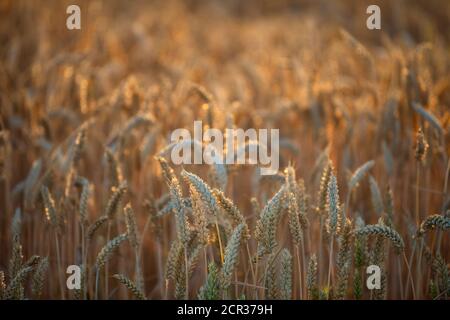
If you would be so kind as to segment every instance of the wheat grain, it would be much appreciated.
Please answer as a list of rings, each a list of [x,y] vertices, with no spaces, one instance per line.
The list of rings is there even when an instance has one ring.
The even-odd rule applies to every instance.
[[[313,254],[310,258],[308,265],[307,278],[306,276],[307,281],[306,281],[309,299],[318,299],[318,295],[317,276],[318,268],[317,259],[315,254]]]
[[[166,263],[165,278],[175,280],[176,276],[177,271],[178,272],[180,264],[182,264],[182,258],[183,250],[184,248],[182,243],[178,240],[174,240],[171,245],[168,255],[167,261]]]
[[[169,187],[171,196],[171,201],[173,202],[176,215],[176,226],[178,239],[183,243],[186,248],[189,239],[189,227],[185,207],[182,201],[182,195],[181,188],[177,179],[173,177]]]
[[[90,192],[89,187],[89,182],[86,178],[82,177],[77,177],[76,181],[82,188],[80,196],[79,207],[80,219],[82,224],[85,225],[88,223],[88,204]]]
[[[175,176],[175,174],[173,170],[169,165],[167,161],[167,160],[162,157],[156,157],[156,159],[159,163],[161,167],[163,175],[167,184],[170,185],[172,181],[172,180]]]
[[[449,268],[444,259],[441,255],[437,255],[433,262],[433,268],[437,276],[438,281],[437,282],[437,287],[439,291],[438,297],[442,293],[444,298],[448,297],[448,293],[450,288],[450,272]]]
[[[327,189],[327,206],[328,210],[327,229],[329,233],[335,235],[338,231],[339,226],[338,223],[339,214],[340,210],[339,195],[336,176],[331,173]]]
[[[384,207],[383,202],[379,188],[377,183],[375,179],[370,175],[369,178],[372,206],[373,204],[374,209],[378,216],[381,216],[384,212]]]
[[[124,212],[126,224],[127,232],[127,236],[128,240],[132,246],[135,250],[138,248],[139,244],[139,239],[135,216],[134,212],[131,206],[132,205],[128,203],[125,207]]]
[[[0,267],[0,299],[120,299],[135,298],[164,299],[269,299],[448,299],[448,236],[450,213],[449,109],[448,40],[443,28],[450,3],[429,6],[423,15],[423,1],[414,6],[394,5],[395,12],[402,16],[401,37],[375,39],[348,23],[349,31],[334,32],[346,12],[357,12],[362,5],[345,0],[336,11],[329,4],[312,2],[302,14],[309,19],[298,19],[284,12],[291,6],[282,2],[266,20],[267,7],[247,3],[198,6],[186,11],[178,1],[102,7],[102,23],[89,25],[90,36],[61,41],[63,34],[49,32],[61,5],[53,3],[46,10],[37,33],[31,19],[21,19],[24,10],[31,17],[43,16],[43,7],[10,0],[0,10],[8,18],[1,21],[0,72]],[[366,290],[366,268],[374,263],[381,268],[381,289]],[[79,265],[81,287],[68,291],[64,266]],[[249,151],[257,151],[258,157],[242,165],[222,162],[248,155]],[[118,9],[125,18],[115,21],[120,32],[105,29]],[[269,159],[277,167],[274,175],[263,175]],[[228,137],[227,129],[239,130],[246,138]],[[314,215],[310,215],[310,196],[315,193]],[[286,24],[293,30],[306,30],[300,37],[286,30]],[[320,6],[322,27],[315,31]],[[224,256],[224,246],[239,245]],[[385,28],[395,30],[390,19],[383,22]],[[192,121],[204,121],[191,132]],[[402,255],[391,256],[388,246]],[[274,59],[260,52],[263,47]],[[198,165],[200,152],[205,165]],[[373,169],[380,159],[384,166]],[[104,37],[106,45],[96,43]]]
[[[422,236],[430,230],[439,229],[443,231],[450,229],[450,217],[446,216],[438,215],[432,215],[428,217],[422,222],[418,231],[418,236]]]
[[[190,186],[196,190],[201,200],[205,205],[208,209],[210,214],[217,214],[216,210],[218,206],[212,190],[201,178],[194,174],[183,170],[181,173],[182,176]]]
[[[285,248],[281,252],[281,267],[280,278],[279,283],[280,281],[281,295],[281,299],[288,300],[292,299],[292,256],[289,251],[289,250]]]
[[[205,245],[208,243],[209,237],[209,233],[207,215],[207,210],[204,204],[201,200],[197,192],[194,188],[190,188],[193,210],[194,224],[196,228],[198,234],[199,242]]]
[[[122,200],[124,196],[128,189],[128,187],[126,181],[122,181],[118,187],[113,187],[112,192],[112,194],[109,199],[105,210],[105,214],[108,218],[109,219],[113,219],[116,214]]]
[[[119,246],[121,243],[127,239],[127,234],[121,234],[109,241],[101,250],[97,256],[95,265],[97,269],[101,269],[112,256],[114,252]]]
[[[199,300],[218,300],[220,297],[220,276],[219,271],[216,265],[211,262],[208,266],[208,274],[207,279],[204,285],[200,288],[198,296]]]
[[[319,214],[321,215],[325,215],[326,213],[327,196],[327,192],[329,181],[330,178],[333,170],[333,166],[332,165],[331,160],[328,159],[328,163],[327,164],[324,168],[322,173],[318,195],[318,204],[317,209]]]
[[[296,198],[292,192],[290,192],[287,197],[289,205],[288,206],[289,223],[289,227],[294,244],[299,245],[303,242],[303,232],[299,222],[298,214],[298,210]]]
[[[270,300],[279,299],[280,291],[278,287],[277,274],[277,268],[276,259],[278,255],[275,251],[269,255],[266,268],[265,277],[265,298]]]
[[[8,286],[5,291],[5,299],[9,300],[13,299],[15,300],[19,299],[23,299],[23,289],[22,287],[23,283],[28,275],[32,272],[33,268],[31,267],[25,267],[21,269],[20,269],[15,276],[10,282]]]
[[[113,186],[119,186],[119,184],[123,181],[123,177],[122,172],[116,158],[113,153],[111,149],[106,149],[105,154],[106,160],[108,164],[109,168],[110,180],[110,184]]]
[[[5,275],[3,271],[0,271],[0,300],[3,300],[4,298],[5,293],[6,289],[6,284]]]
[[[146,300],[145,296],[137,287],[132,281],[125,276],[120,274],[114,274],[113,277],[114,278],[127,287],[138,300]]]
[[[233,222],[233,228],[240,224],[244,224],[244,238],[249,240],[250,236],[250,232],[247,224],[244,217],[240,211],[237,207],[232,201],[231,199],[227,198],[223,192],[217,189],[213,189],[213,195],[215,196],[217,204],[221,207],[226,214],[230,217]]]
[[[335,293],[335,297],[338,299],[344,299],[346,294],[348,281],[350,270],[350,259],[352,254],[351,249],[352,225],[351,220],[347,219],[342,227],[342,231],[339,240],[339,248],[336,265],[338,278]]]
[[[11,226],[12,240],[12,250],[11,257],[9,263],[9,267],[8,271],[11,278],[14,278],[22,267],[23,255],[22,250],[22,246],[20,242],[21,234],[21,224],[22,226],[21,217],[21,213],[20,209],[16,209]]]
[[[429,146],[428,142],[425,138],[422,128],[419,128],[417,133],[416,136],[416,143],[415,156],[416,160],[423,163],[425,160]]]
[[[238,258],[239,254],[240,246],[245,228],[245,224],[239,224],[234,230],[227,244],[225,251],[224,258],[224,262],[222,267],[220,276],[221,286],[222,290],[226,291],[230,287],[231,283],[232,276],[238,262]]]
[[[59,224],[58,218],[55,206],[55,202],[48,189],[46,186],[42,186],[41,189],[41,194],[43,199],[45,211],[45,214],[52,227],[56,229],[58,228]]]
[[[352,176],[351,177],[348,184],[349,189],[349,193],[358,185],[368,172],[375,164],[374,160],[370,160],[365,163],[356,169]]]
[[[260,247],[261,252],[267,254],[271,253],[275,248],[277,246],[276,235],[277,226],[281,211],[282,198],[285,196],[285,189],[283,185],[278,191],[268,202],[262,211],[261,216],[256,225],[255,238],[259,241]]]
[[[353,278],[353,295],[355,300],[360,300],[362,297],[363,286],[362,283],[362,277],[360,269],[355,268]]]
[[[250,200],[252,208],[253,213],[255,216],[259,216],[261,212],[261,209],[258,200],[254,197],[253,196]]]
[[[385,225],[381,225],[377,224],[378,225],[367,225],[359,229],[355,230],[355,235],[359,236],[360,235],[374,235],[381,236],[391,241],[392,245],[395,247],[397,252],[402,252],[405,246],[403,240],[397,231]]]
[[[86,236],[88,240],[92,240],[94,235],[96,231],[108,221],[108,217],[105,215],[106,216],[102,216],[95,221],[95,222],[90,225],[87,231],[87,235]]]

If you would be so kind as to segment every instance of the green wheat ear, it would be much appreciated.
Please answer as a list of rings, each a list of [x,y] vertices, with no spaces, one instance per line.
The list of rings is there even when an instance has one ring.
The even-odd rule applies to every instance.
[[[288,300],[292,299],[292,279],[293,261],[292,256],[288,249],[284,248],[281,253],[281,267],[280,278],[279,283],[280,281],[281,295],[281,299]]]
[[[200,300],[220,300],[220,274],[218,269],[215,263],[211,262],[208,266],[208,275],[205,284],[200,288],[198,296]]]
[[[226,291],[230,287],[233,274],[238,262],[240,246],[245,228],[245,224],[239,224],[234,230],[227,244],[225,251],[224,258],[224,262],[221,271],[221,286],[222,290]]]

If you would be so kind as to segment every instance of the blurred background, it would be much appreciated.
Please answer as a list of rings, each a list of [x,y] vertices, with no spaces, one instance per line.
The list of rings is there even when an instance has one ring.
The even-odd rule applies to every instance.
[[[12,223],[15,212],[21,211],[21,237],[24,261],[34,254],[49,257],[50,270],[56,270],[55,246],[40,194],[41,186],[48,186],[66,225],[65,233],[60,236],[63,265],[80,262],[80,238],[77,215],[79,187],[67,183],[68,172],[65,163],[80,127],[87,122],[86,139],[80,158],[74,165],[75,174],[89,179],[91,193],[87,208],[89,224],[99,218],[104,210],[114,186],[105,152],[110,150],[130,188],[125,198],[134,208],[139,228],[142,233],[148,214],[143,203],[150,199],[159,199],[168,193],[158,163],[153,157],[167,144],[172,130],[182,127],[191,129],[194,120],[201,119],[219,129],[231,125],[241,128],[279,128],[282,141],[281,168],[293,163],[298,176],[304,179],[310,202],[309,218],[314,222],[322,166],[321,155],[327,154],[334,162],[342,199],[346,199],[348,179],[357,167],[372,159],[377,163],[371,171],[384,196],[387,185],[393,191],[395,227],[405,239],[407,256],[412,265],[418,296],[428,298],[432,271],[424,258],[418,265],[414,263],[415,234],[418,228],[415,212],[419,210],[421,220],[432,214],[444,215],[450,206],[448,186],[450,106],[450,2],[446,0],[384,1],[329,0],[281,1],[198,0],[176,1],[76,1],[81,9],[81,30],[66,30],[66,8],[75,1],[1,0],[0,8],[0,270],[7,270],[14,251]],[[146,294],[150,298],[173,297],[167,291],[163,273],[171,241],[175,236],[173,217],[166,216],[156,222],[145,237],[142,262]],[[259,178],[252,168],[230,168],[226,193],[246,215],[252,231],[256,222],[249,199],[255,196],[262,207],[280,185]],[[351,196],[351,218],[361,217],[367,223],[375,224],[380,217],[370,201],[370,187],[366,180]],[[386,298],[413,298],[397,280],[400,276],[406,286],[406,273],[401,273],[391,251],[386,265],[389,287]],[[420,126],[430,148],[417,175],[416,136]],[[381,7],[381,30],[368,30],[366,9],[371,3]],[[125,247],[110,268],[131,275],[135,267],[123,263],[134,255]],[[41,297],[60,298],[56,274],[51,274]],[[323,249],[317,247],[320,224],[313,222],[306,256]],[[89,259],[93,260],[105,242],[106,232],[101,230],[90,248]],[[446,270],[449,253],[448,235],[444,234],[440,250]],[[129,298],[124,288],[108,289],[103,297]],[[200,273],[193,276],[192,297],[204,281]],[[207,180],[208,167],[188,168]],[[201,86],[213,100],[192,92],[192,86]],[[325,259],[318,280],[323,283],[328,264]],[[432,252],[437,239],[433,236],[426,241]],[[282,244],[290,246],[284,224]],[[152,120],[143,124],[139,121],[141,114]],[[121,219],[117,224],[117,232],[125,228]],[[355,298],[349,288],[348,298]],[[249,270],[244,262],[241,270]],[[423,109],[412,108],[415,103]]]

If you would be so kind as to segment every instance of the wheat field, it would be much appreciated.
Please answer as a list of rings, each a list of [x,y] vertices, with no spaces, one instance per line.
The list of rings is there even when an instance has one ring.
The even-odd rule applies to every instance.
[[[448,299],[450,295],[449,243],[450,213],[450,2],[444,0],[412,1],[372,1],[381,7],[382,30],[366,29],[368,1],[173,1],[80,1],[82,30],[66,30],[66,8],[71,1],[40,1],[6,0],[0,2],[0,249],[0,299],[358,299]],[[205,128],[280,129],[280,171],[275,175],[261,175],[259,165],[175,165],[170,158],[170,135],[177,127],[192,130],[194,121],[201,120]],[[378,287],[370,290],[366,283],[372,266],[378,266],[381,275]],[[68,278],[75,270],[81,277],[78,287],[68,288]]]

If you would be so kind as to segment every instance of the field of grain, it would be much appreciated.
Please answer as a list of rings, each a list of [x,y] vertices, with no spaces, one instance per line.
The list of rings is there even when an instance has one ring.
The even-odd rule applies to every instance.
[[[445,0],[411,1],[244,1],[77,1],[81,9],[81,30],[66,30],[66,8],[72,1],[41,1],[3,0],[0,9],[0,299],[449,299],[450,291],[450,186],[450,2]],[[192,130],[195,119],[203,121],[204,128],[280,129],[280,167],[277,175],[262,176],[257,165],[174,165],[169,154],[170,135],[177,127]],[[366,29],[367,5],[376,3],[381,7],[382,30]],[[380,267],[380,289],[369,290],[366,281],[373,271],[369,266]]]

